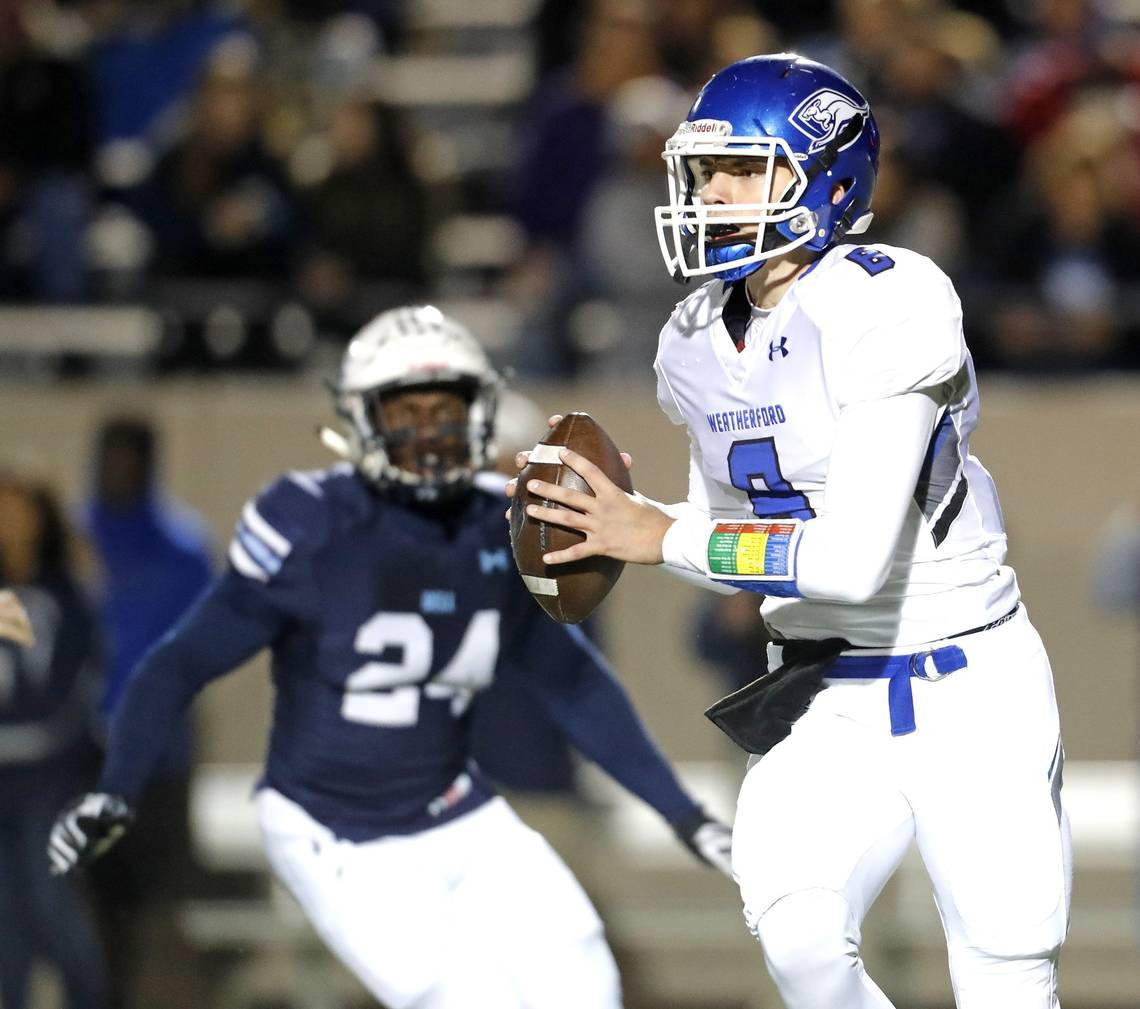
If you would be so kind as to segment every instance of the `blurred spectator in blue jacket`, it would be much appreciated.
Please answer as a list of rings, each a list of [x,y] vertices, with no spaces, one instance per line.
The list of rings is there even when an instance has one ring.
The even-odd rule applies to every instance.
[[[105,716],[113,714],[130,672],[143,655],[176,621],[207,584],[211,576],[212,560],[205,523],[196,513],[165,498],[159,490],[159,438],[150,422],[138,416],[120,415],[106,418],[97,434],[94,456],[94,493],[82,511],[85,528],[97,553],[104,577],[103,615],[110,647],[110,659],[101,706]],[[177,758],[185,760],[185,744]]]
[[[152,425],[141,417],[122,415],[106,418],[97,434],[94,455],[94,493],[83,509],[83,522],[103,573],[102,620],[111,653],[100,706],[104,719],[112,719],[132,668],[173,625],[210,581],[212,561],[204,522],[190,510],[166,499],[159,490],[159,441]],[[132,1004],[129,993],[138,987],[137,976],[148,956],[139,950],[153,941],[142,909],[156,907],[194,887],[194,874],[188,823],[190,732],[186,724],[170,742],[161,773],[139,803],[143,826],[92,868],[91,877],[97,891],[109,942],[113,983],[121,1004]]]
[[[101,947],[88,910],[71,881],[51,877],[44,851],[54,807],[89,788],[93,771],[90,735],[99,649],[94,616],[71,570],[70,538],[53,492],[46,484],[10,470],[0,468],[0,584],[7,585],[5,611],[14,618],[13,595],[25,612],[33,637],[0,632],[0,988],[0,1003],[6,1009],[26,1009],[32,964],[42,958],[59,973],[68,1009],[107,1009],[106,972]]]

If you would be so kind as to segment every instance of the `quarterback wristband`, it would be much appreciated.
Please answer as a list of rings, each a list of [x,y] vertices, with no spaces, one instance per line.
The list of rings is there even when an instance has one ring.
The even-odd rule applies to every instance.
[[[796,560],[804,523],[794,518],[768,521],[716,521],[708,535],[706,551],[707,572],[711,579],[768,595],[797,597],[801,595],[796,584]]]

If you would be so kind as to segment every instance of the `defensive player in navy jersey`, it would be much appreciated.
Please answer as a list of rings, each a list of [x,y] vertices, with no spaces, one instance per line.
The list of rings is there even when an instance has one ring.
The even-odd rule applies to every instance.
[[[99,854],[121,834],[167,736],[197,691],[265,647],[271,648],[276,698],[268,757],[256,800],[266,851],[274,871],[296,897],[327,944],[389,1009],[615,1009],[621,1002],[618,974],[597,915],[578,883],[543,838],[522,823],[469,758],[468,715],[478,693],[496,677],[536,696],[578,749],[660,813],[694,852],[727,872],[728,829],[708,817],[680,785],[598,653],[578,630],[553,623],[533,601],[514,569],[500,505],[504,478],[478,471],[492,458],[494,403],[500,380],[470,333],[432,307],[386,311],[360,332],[346,350],[337,396],[348,434],[324,433],[348,461],[321,472],[288,472],[244,507],[229,552],[230,566],[177,627],[140,664],[114,721],[98,792],[84,796],[61,812],[48,845],[55,871],[66,872]]]
[[[968,446],[978,419],[978,392],[954,286],[932,261],[909,250],[851,240],[870,225],[880,135],[866,99],[844,78],[819,63],[786,53],[744,59],[713,75],[665,148],[671,202],[656,212],[667,268],[678,277],[701,279],[662,328],[655,366],[660,407],[690,438],[688,500],[663,506],[620,491],[584,458],[563,452],[596,496],[536,482],[529,490],[564,507],[527,506],[534,517],[580,530],[584,540],[545,559],[552,564],[597,554],[666,567],[716,589],[755,591],[772,640],[768,673],[712,708],[709,716],[754,755],[741,787],[731,858],[749,927],[761,942],[771,972],[788,1009],[889,1009],[892,1003],[865,971],[859,952],[862,918],[913,843],[926,864],[946,935],[958,1009],[1057,1009],[1057,960],[1067,927],[1070,875],[1069,830],[1062,799],[1063,747],[1050,665],[1006,558],[1006,534],[994,482]]]

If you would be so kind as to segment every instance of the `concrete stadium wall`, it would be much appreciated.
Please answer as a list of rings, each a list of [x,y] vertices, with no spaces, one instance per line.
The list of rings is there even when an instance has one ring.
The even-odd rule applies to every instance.
[[[1140,501],[1136,440],[1140,429],[1140,383],[1109,379],[1056,384],[987,379],[982,382],[982,422],[972,446],[997,481],[1010,534],[1010,560],[1017,569],[1027,604],[1053,658],[1068,753],[1071,759],[1127,759],[1135,756],[1140,719],[1140,665],[1136,622],[1099,613],[1090,602],[1090,552],[1101,524],[1117,504]],[[136,410],[155,417],[165,438],[164,483],[171,493],[202,511],[212,525],[220,558],[242,501],[282,469],[324,466],[331,458],[315,439],[316,426],[329,419],[328,401],[317,377],[287,380],[248,379],[202,382],[0,386],[1,455],[36,455],[69,500],[79,499],[87,482],[89,445],[99,419],[112,410]],[[711,672],[690,656],[689,613],[699,591],[653,570],[628,568],[605,607],[607,646],[627,685],[670,754],[683,760],[724,757],[726,744],[699,714],[720,689]],[[685,492],[686,438],[656,410],[651,385],[639,380],[624,385],[528,388],[543,410],[583,409],[593,413],[634,457],[635,486],[655,498],[675,500]],[[263,674],[232,677],[207,692],[200,707],[202,757],[227,760],[259,759],[267,709]]]

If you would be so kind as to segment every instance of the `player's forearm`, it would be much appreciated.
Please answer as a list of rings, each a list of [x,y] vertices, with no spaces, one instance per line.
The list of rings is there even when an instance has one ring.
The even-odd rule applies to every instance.
[[[663,541],[664,563],[717,581],[769,595],[791,595],[853,603],[864,602],[881,589],[890,570],[938,412],[937,404],[925,394],[916,393],[849,407],[840,419],[830,461],[824,514],[808,521],[784,520],[767,523],[743,520],[732,524],[705,518],[695,511],[676,519]]]
[[[136,800],[163,756],[172,734],[200,689],[256,654],[272,638],[275,628],[273,616],[244,610],[235,602],[232,586],[223,578],[199,600],[178,625],[145,657],[135,671],[110,725],[106,759],[99,785],[99,790]]]
[[[109,726],[106,757],[98,786],[100,791],[121,796],[133,803],[137,800],[159,763],[174,730],[184,716],[197,689],[191,679],[182,672],[183,663],[177,654],[178,650],[164,643],[147,657],[134,672],[130,686],[124,694]]]
[[[699,808],[681,786],[668,763],[648,734],[626,694],[612,674],[601,655],[578,628],[558,628],[568,633],[578,647],[567,649],[564,639],[556,659],[548,648],[542,677],[532,676],[526,678],[527,687],[535,691],[548,712],[577,750],[596,764],[617,782],[651,806],[670,823],[679,822]]]
[[[575,747],[626,789],[656,810],[667,822],[675,823],[692,814],[697,806],[680,785],[668,763],[646,731],[625,694],[613,681],[606,685],[595,684],[595,688],[579,704],[573,728],[568,734]]]
[[[880,590],[888,576],[908,513],[914,508],[915,490],[940,410],[934,399],[921,392],[849,407],[840,418],[831,457],[825,496],[826,514],[805,526],[798,554],[798,585],[805,596],[853,603],[864,602]]]

